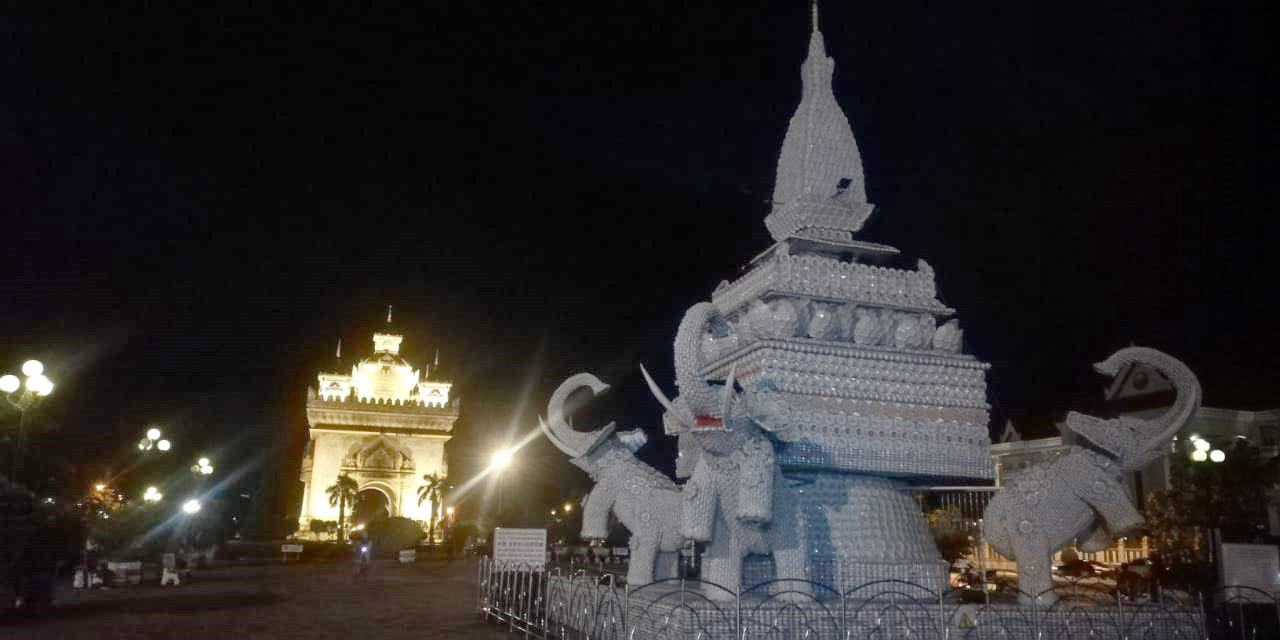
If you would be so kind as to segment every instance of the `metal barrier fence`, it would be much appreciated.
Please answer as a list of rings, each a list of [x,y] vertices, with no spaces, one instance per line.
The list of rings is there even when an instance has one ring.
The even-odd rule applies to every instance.
[[[1280,637],[1280,602],[1275,595],[1236,586],[1202,596],[1156,589],[1153,594],[1130,598],[1099,584],[1069,583],[1054,587],[1059,600],[1051,605],[1019,606],[1015,588],[1002,584],[999,590],[951,590],[940,593],[909,582],[875,581],[841,594],[817,583],[806,583],[813,594],[797,590],[803,581],[772,581],[739,594],[710,583],[675,578],[631,590],[619,585],[620,577],[613,574],[564,573],[521,566],[498,566],[487,558],[480,559],[478,610],[484,619],[526,637],[577,640],[697,639],[800,638],[810,639],[915,638],[930,640],[1009,638],[1064,639],[1251,639]]]

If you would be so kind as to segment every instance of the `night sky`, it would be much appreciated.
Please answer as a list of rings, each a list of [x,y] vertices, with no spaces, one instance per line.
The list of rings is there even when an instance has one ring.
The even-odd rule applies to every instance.
[[[475,473],[493,447],[534,427],[551,391],[566,375],[589,369],[621,390],[593,413],[657,433],[659,406],[649,398],[636,366],[642,361],[672,390],[670,344],[682,313],[772,242],[764,226],[777,154],[799,91],[810,13],[803,1],[760,5],[663,2],[523,7],[473,1],[442,6],[317,12],[277,9],[0,17],[0,197],[6,253],[0,273],[0,370],[15,371],[26,356],[43,358],[59,387],[36,416],[43,448],[76,483],[126,468],[145,425],[159,424],[174,436],[180,458],[212,453],[226,488],[251,487],[265,504],[289,504],[305,435],[304,394],[318,370],[349,370],[392,303],[408,358],[423,365],[439,350],[442,376],[454,380],[465,405],[449,455],[455,481]],[[942,300],[959,311],[967,351],[990,363],[989,393],[996,433],[1010,417],[1028,435],[1052,435],[1051,420],[1068,409],[1096,406],[1104,383],[1088,365],[1130,342],[1165,349],[1198,371],[1209,406],[1248,409],[1280,407],[1280,345],[1268,302],[1274,297],[1277,186],[1274,16],[1204,3],[1113,9],[1091,1],[1037,7],[904,1],[823,4],[821,25],[836,66],[836,94],[859,139],[874,216],[858,237],[892,245],[935,266]],[[531,500],[551,500],[580,486],[582,475],[540,437],[516,461]]]

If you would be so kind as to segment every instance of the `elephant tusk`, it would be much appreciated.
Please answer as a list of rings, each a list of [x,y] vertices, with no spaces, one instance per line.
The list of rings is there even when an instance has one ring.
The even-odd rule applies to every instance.
[[[687,412],[680,411],[665,395],[642,364],[640,366],[642,374],[655,398],[669,413],[683,424],[687,428],[693,428],[693,421],[692,416],[687,415]]]
[[[722,419],[727,427],[730,416],[732,402],[734,394],[733,387],[736,381],[736,362],[734,362],[725,381],[725,387],[722,393]]]

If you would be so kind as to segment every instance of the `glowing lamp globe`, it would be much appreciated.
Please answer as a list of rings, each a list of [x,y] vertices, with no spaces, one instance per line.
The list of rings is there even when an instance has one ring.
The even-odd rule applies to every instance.
[[[153,427],[147,430],[146,435],[147,439],[154,441],[160,439],[161,435],[161,430],[157,428]]]
[[[11,374],[0,377],[0,391],[7,393],[11,393],[17,390],[21,385],[19,378]]]
[[[156,444],[157,448],[161,451],[169,451],[171,448],[171,443],[166,439],[162,439]]]
[[[1197,449],[1191,453],[1191,459],[1195,462],[1204,462],[1208,458],[1208,454],[1203,450]]]
[[[1196,439],[1193,443],[1196,450],[1201,451],[1208,451],[1212,448],[1208,441],[1201,439]]]
[[[1221,450],[1212,450],[1208,455],[1209,459],[1213,462],[1218,463],[1225,461],[1225,453]]]
[[[510,462],[512,456],[510,450],[499,450],[493,454],[492,463],[495,468],[501,469],[506,467]]]
[[[37,360],[28,360],[22,364],[22,372],[25,376],[32,377],[37,376],[43,373],[43,364]]]
[[[205,464],[200,467],[200,472],[205,475],[210,475],[213,471],[213,466]]]
[[[210,462],[209,458],[205,457],[198,458],[198,465],[201,467],[209,466]]]
[[[36,374],[29,377],[26,382],[27,389],[36,394],[42,396],[48,395],[52,391],[53,383],[46,377],[41,374]]]

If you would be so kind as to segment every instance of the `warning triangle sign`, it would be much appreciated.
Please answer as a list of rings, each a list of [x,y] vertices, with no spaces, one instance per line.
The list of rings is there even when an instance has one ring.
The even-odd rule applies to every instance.
[[[1121,370],[1107,390],[1105,396],[1108,401],[1116,401],[1174,392],[1174,388],[1169,379],[1157,370],[1143,363],[1132,363]]]

